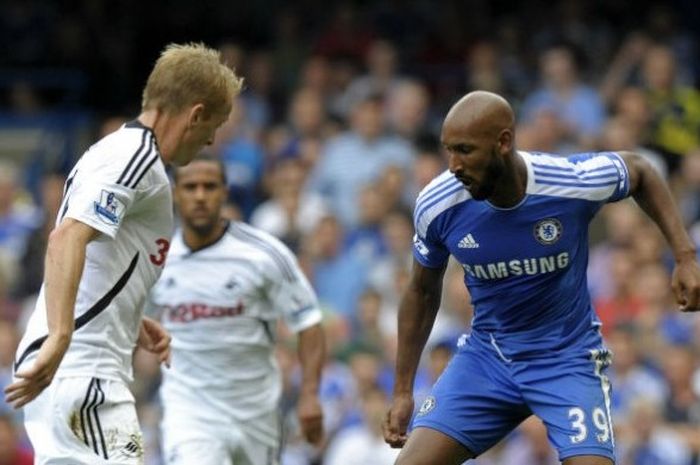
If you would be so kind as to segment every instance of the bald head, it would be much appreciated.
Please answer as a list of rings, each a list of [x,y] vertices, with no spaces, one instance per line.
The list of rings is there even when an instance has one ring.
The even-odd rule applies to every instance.
[[[515,120],[513,111],[509,103],[502,97],[494,93],[483,91],[475,91],[467,94],[451,107],[445,119],[444,124],[444,129],[467,131],[472,134],[497,136],[502,130],[507,129],[513,130]]]
[[[512,185],[521,186],[510,182],[518,176],[515,170],[520,169],[515,156],[514,141],[514,114],[507,101],[497,94],[481,91],[477,91],[465,95],[449,111],[442,126],[441,142],[449,157],[449,169],[468,189],[473,199],[482,200],[489,198],[500,201],[504,205],[511,205],[511,200],[517,197],[518,191],[514,195]],[[495,199],[494,196],[505,195],[506,199]]]

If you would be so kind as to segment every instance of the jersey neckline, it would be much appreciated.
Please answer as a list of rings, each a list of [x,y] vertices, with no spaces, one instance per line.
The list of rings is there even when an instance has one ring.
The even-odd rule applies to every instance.
[[[157,138],[152,128],[145,125],[139,120],[137,118],[132,120],[125,123],[124,126],[125,128],[134,129],[140,129],[144,130],[148,132],[152,135],[156,149],[160,155],[160,151]]]
[[[489,200],[483,201],[491,208],[498,211],[511,211],[520,208],[528,199],[534,184],[534,174],[530,158],[528,152],[520,151],[516,150],[515,152],[523,161],[525,163],[527,176],[525,193],[522,199],[515,205],[511,207],[499,207],[492,204]]]
[[[133,128],[142,129],[152,132],[152,128],[145,126],[142,122],[137,119],[132,120],[125,123],[125,127],[129,128]]]
[[[193,249],[189,247],[184,238],[183,230],[181,227],[178,232],[180,240],[186,249],[188,253],[185,255],[192,255],[194,254],[210,248],[219,244],[229,231],[231,227],[231,222],[227,220],[225,222],[225,226],[220,236],[218,237],[212,242],[201,247],[197,249]]]

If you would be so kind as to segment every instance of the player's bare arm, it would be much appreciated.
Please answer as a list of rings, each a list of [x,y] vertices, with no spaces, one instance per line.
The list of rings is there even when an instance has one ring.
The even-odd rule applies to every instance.
[[[323,438],[323,419],[321,406],[318,395],[322,369],[326,355],[325,346],[325,338],[321,324],[316,324],[300,332],[298,344],[298,355],[302,369],[302,378],[300,395],[297,408],[298,415],[302,431],[306,440],[312,444],[319,444]]]
[[[144,316],[141,325],[137,342],[137,346],[149,352],[156,354],[159,358],[159,362],[166,365],[170,369],[171,355],[171,336],[163,327],[160,323],[148,317]]]
[[[421,354],[431,331],[440,305],[443,276],[446,268],[427,268],[414,260],[411,279],[400,303],[398,314],[398,349],[396,367],[396,374],[392,405],[388,412],[383,426],[385,441],[395,448],[403,446],[407,438],[406,432],[413,409],[413,386]]]
[[[631,152],[620,152],[621,156],[624,160],[629,172],[630,193],[641,207],[659,227],[672,249],[676,263],[672,278],[672,287],[681,311],[695,311],[700,310],[700,267],[697,262],[695,246],[685,229],[680,213],[665,182],[649,163],[640,156]]]
[[[32,367],[19,371],[15,376],[20,379],[5,389],[6,401],[18,409],[37,397],[51,382],[71,341],[74,325],[74,308],[78,287],[83,270],[87,244],[100,234],[96,229],[76,220],[67,218],[49,235],[45,264],[45,288],[48,328],[48,336],[40,348],[36,361]]]

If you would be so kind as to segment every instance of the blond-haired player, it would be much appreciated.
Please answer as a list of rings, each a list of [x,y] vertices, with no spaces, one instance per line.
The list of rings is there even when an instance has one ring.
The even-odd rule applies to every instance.
[[[26,429],[35,450],[36,464],[143,464],[142,440],[132,396],[127,387],[132,377],[131,355],[137,345],[159,355],[161,362],[169,363],[170,337],[156,321],[141,317],[148,290],[161,274],[173,229],[171,193],[165,164],[185,165],[206,145],[211,144],[216,129],[227,119],[234,98],[241,90],[241,80],[228,68],[220,63],[219,53],[200,44],[170,45],[165,48],[152,70],[143,93],[142,111],[138,118],[93,145],[75,165],[66,183],[61,208],[47,247],[44,282],[36,306],[17,351],[15,363],[15,382],[6,388],[7,401],[17,408],[24,406]]]

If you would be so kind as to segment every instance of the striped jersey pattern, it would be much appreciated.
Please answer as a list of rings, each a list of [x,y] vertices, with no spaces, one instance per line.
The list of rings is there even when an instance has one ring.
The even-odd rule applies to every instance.
[[[589,222],[604,204],[626,198],[630,193],[629,174],[621,155],[611,152],[585,153],[568,156],[561,156],[539,153],[517,152],[527,171],[525,195],[516,205],[504,208],[470,198],[468,191],[448,170],[438,176],[418,196],[415,211],[414,259],[424,267],[443,268],[451,257],[462,266],[474,311],[470,338],[489,347],[497,343],[499,355],[504,359],[536,356],[576,345],[586,346],[599,343],[597,329],[600,324],[591,305],[586,279]]]
[[[613,152],[602,152],[591,158],[589,154],[574,155],[569,157],[559,157],[543,154],[530,153],[530,164],[534,185],[533,193],[543,195],[552,195],[573,198],[580,198],[596,201],[604,200],[615,201],[624,197],[629,189],[629,180],[626,167],[618,154]]]
[[[419,235],[424,234],[432,220],[441,212],[451,207],[472,198],[464,186],[448,169],[432,181],[419,193],[414,210],[414,219],[416,231]]]
[[[56,377],[85,376],[130,382],[132,374],[132,352],[137,338],[147,292],[159,277],[173,230],[172,198],[169,180],[152,130],[135,120],[101,139],[86,151],[73,168],[65,185],[63,199],[56,222],[57,226],[68,219],[78,221],[101,233],[86,249],[84,272],[79,283],[74,312],[74,331],[71,343],[58,371]],[[22,370],[31,365],[48,333],[46,302],[43,285],[15,357],[15,370]]]
[[[152,131],[143,128],[140,145],[128,162],[117,181],[118,184],[134,189],[138,186],[139,183],[153,165],[159,159],[159,154],[156,148],[155,137]]]

